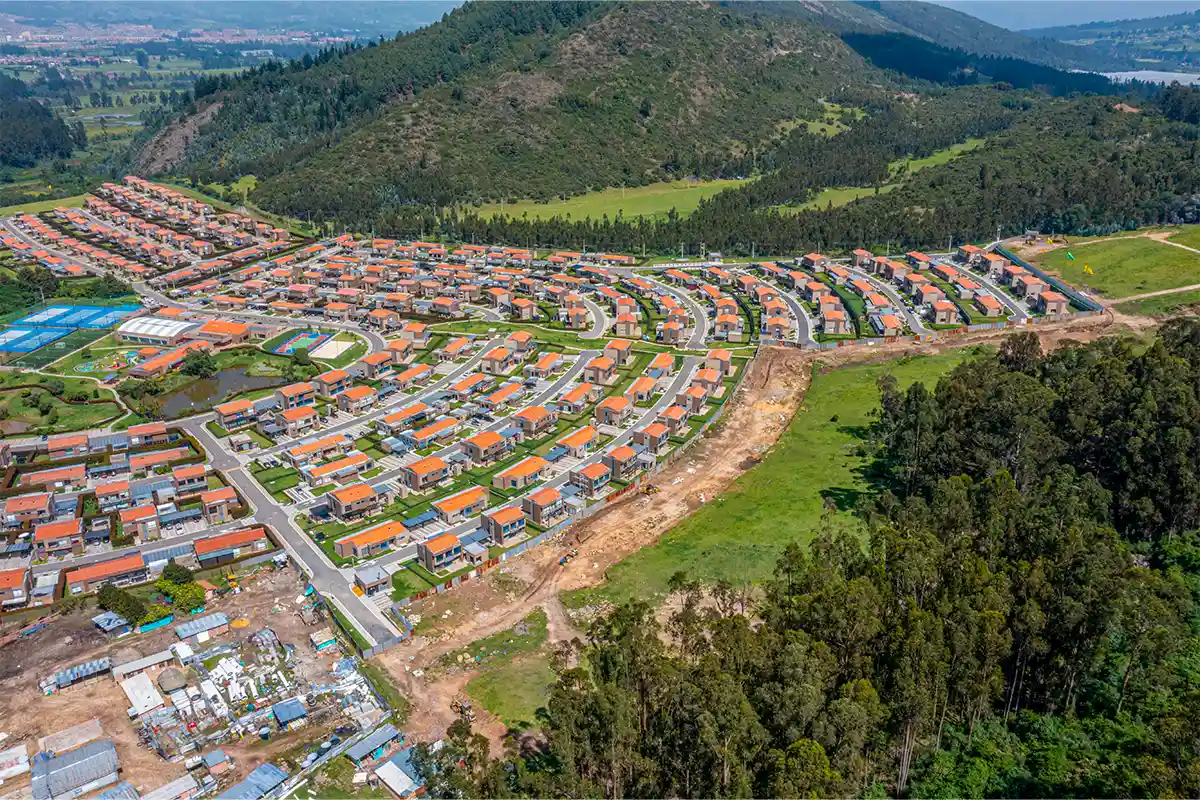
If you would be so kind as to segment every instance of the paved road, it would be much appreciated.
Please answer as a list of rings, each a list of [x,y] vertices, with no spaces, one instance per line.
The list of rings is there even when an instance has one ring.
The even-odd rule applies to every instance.
[[[788,287],[768,281],[764,281],[777,289],[783,302],[790,308],[797,324],[797,341],[804,347],[816,347],[819,343],[814,339],[815,324],[804,305],[792,292]],[[761,281],[765,280],[749,270],[737,269],[732,272],[749,275]]]
[[[581,339],[598,339],[605,336],[609,325],[609,321],[606,313],[602,307],[587,297],[582,298],[585,307],[589,310],[593,320],[592,328],[586,332],[581,332],[579,335]]]
[[[491,322],[501,322],[505,321],[503,316],[495,309],[472,304],[465,306],[469,309],[477,311],[481,313],[483,320]]]
[[[1024,303],[1013,297],[991,279],[989,275],[972,270],[968,273],[964,272],[987,289],[1012,312],[1013,318],[1018,321],[1023,321],[1029,319],[1031,315]],[[961,265],[952,265],[959,269]]]
[[[898,310],[904,317],[913,333],[923,335],[937,335],[934,331],[925,326],[919,315],[908,305],[891,282],[881,279],[877,276],[846,265],[846,268],[852,277],[865,280],[870,283],[892,300]]]
[[[685,305],[695,320],[692,335],[687,343],[688,349],[700,350],[705,348],[709,325],[706,311],[691,295],[684,291],[654,278],[639,276],[655,284]],[[633,275],[632,270],[624,270],[628,274]]]

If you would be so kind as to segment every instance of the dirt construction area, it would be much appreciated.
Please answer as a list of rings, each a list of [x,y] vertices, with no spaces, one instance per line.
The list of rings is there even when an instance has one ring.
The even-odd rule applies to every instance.
[[[1023,328],[944,337],[930,344],[907,341],[872,347],[848,347],[816,354],[788,348],[762,347],[726,416],[690,452],[654,478],[659,494],[630,496],[569,529],[561,539],[516,558],[493,573],[413,605],[412,610],[423,619],[412,642],[378,657],[413,704],[407,731],[418,740],[438,739],[455,718],[449,705],[477,672],[470,668],[446,670],[438,666],[439,657],[482,638],[513,627],[538,606],[548,615],[548,644],[581,636],[558,600],[559,592],[601,584],[609,566],[655,541],[703,503],[717,496],[770,449],[799,409],[814,368],[894,359],[906,355],[981,344],[998,345],[1004,337]],[[1037,333],[1047,351],[1070,341],[1087,341],[1123,331],[1140,335],[1153,321],[1107,314],[1026,328]],[[477,705],[475,730],[489,737],[495,752],[502,746],[506,726]],[[562,566],[558,562],[564,550],[577,547],[579,556]]]
[[[39,691],[39,680],[61,669],[108,655],[118,664],[160,651],[178,640],[172,624],[148,633],[110,640],[89,619],[100,611],[92,605],[85,610],[55,618],[48,628],[0,648],[0,733],[5,733],[4,747],[28,742],[31,755],[39,749],[37,739],[95,718],[100,722],[104,737],[114,741],[120,761],[121,779],[131,782],[140,794],[151,791],[185,773],[182,762],[170,763],[140,744],[134,723],[127,717],[128,699],[112,675],[102,675],[48,696]],[[206,612],[223,611],[233,620],[245,620],[247,624],[213,638],[209,645],[242,641],[267,626],[274,630],[280,641],[296,645],[297,662],[294,674],[298,680],[320,680],[328,674],[328,657],[318,655],[308,645],[308,634],[327,622],[308,627],[295,612],[295,599],[305,586],[297,570],[262,566],[249,578],[239,577],[243,590],[238,594],[226,594],[209,603]],[[270,757],[274,749],[265,747],[258,751],[249,750],[234,768],[241,774]],[[27,774],[7,782],[0,790],[0,796],[18,796],[29,787]]]

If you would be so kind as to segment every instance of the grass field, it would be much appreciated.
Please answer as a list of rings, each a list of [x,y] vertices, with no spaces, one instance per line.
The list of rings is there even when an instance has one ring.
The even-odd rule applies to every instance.
[[[12,206],[0,207],[0,217],[7,217],[22,214],[35,214],[51,210],[58,207],[82,207],[88,195],[83,194],[56,199],[38,201]]]
[[[519,218],[526,214],[535,219],[547,219],[557,216],[570,216],[577,219],[589,217],[599,218],[606,214],[613,219],[621,212],[626,217],[644,216],[665,217],[672,207],[683,217],[696,209],[700,201],[721,191],[741,185],[748,181],[728,179],[698,182],[687,180],[657,183],[639,187],[625,188],[611,188],[588,193],[567,199],[546,203],[525,200],[514,203],[483,205],[478,210],[483,217],[490,217],[502,212],[512,217]]]
[[[1185,225],[1174,228],[1170,240],[1173,242],[1198,249],[1200,249],[1200,225]]]
[[[962,349],[935,356],[926,356],[884,364],[850,367],[815,375],[804,405],[768,457],[736,481],[729,491],[709,502],[654,543],[607,570],[608,582],[601,587],[566,594],[563,601],[574,608],[601,600],[618,601],[664,595],[670,575],[682,569],[691,577],[709,580],[723,578],[735,584],[760,581],[771,574],[780,553],[792,541],[806,543],[816,534],[827,497],[839,506],[838,520],[854,527],[860,523],[851,515],[858,496],[867,486],[861,473],[866,461],[855,452],[877,402],[876,379],[891,371],[904,386],[920,380],[930,385],[969,354]]]
[[[547,656],[539,654],[521,658],[486,671],[466,684],[468,694],[485,709],[498,717],[510,728],[523,728],[535,723],[537,709],[545,705],[548,694],[547,689],[557,679]]]
[[[1200,283],[1200,255],[1145,237],[1130,237],[1090,244],[1082,244],[1052,250],[1037,257],[1037,263],[1044,269],[1058,274],[1069,283],[1115,298]],[[1084,274],[1085,265],[1095,274]],[[1074,254],[1074,260],[1068,259],[1068,253]]]
[[[1194,306],[1200,305],[1200,290],[1191,290],[1172,294],[1119,303],[1114,307],[1119,311],[1130,314],[1145,316],[1169,316],[1187,310]]]

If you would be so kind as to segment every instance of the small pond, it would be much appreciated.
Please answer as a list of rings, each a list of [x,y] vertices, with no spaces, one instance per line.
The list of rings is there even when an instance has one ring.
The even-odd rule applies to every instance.
[[[174,418],[192,413],[196,410],[207,408],[220,402],[231,392],[250,390],[282,385],[282,379],[277,376],[256,376],[248,375],[244,367],[223,369],[214,378],[194,380],[172,393],[160,396],[164,417]]]

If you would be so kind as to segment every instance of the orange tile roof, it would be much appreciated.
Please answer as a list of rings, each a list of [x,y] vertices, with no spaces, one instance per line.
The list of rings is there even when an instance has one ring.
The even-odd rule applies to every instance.
[[[498,477],[505,478],[521,478],[538,473],[548,467],[548,462],[544,459],[538,456],[530,456],[506,470],[498,474]]]
[[[213,408],[218,414],[227,415],[247,411],[253,407],[253,403],[247,399],[240,399],[217,405]]]
[[[459,542],[458,538],[455,534],[447,532],[424,542],[424,546],[430,553],[439,554],[453,549]]]
[[[309,406],[301,406],[285,410],[280,414],[286,421],[299,421],[311,417],[316,416],[315,410]]]
[[[473,487],[433,503],[433,507],[447,514],[462,510],[487,497],[488,490],[482,487]]]
[[[350,504],[373,496],[377,493],[368,483],[358,483],[352,485],[340,488],[329,493],[334,497],[344,505]]]
[[[558,441],[558,444],[571,448],[582,446],[588,444],[596,438],[596,430],[589,425],[579,429],[569,434]]]
[[[667,427],[663,423],[655,422],[647,426],[643,431],[644,434],[655,438],[660,437],[668,433]]]
[[[636,457],[637,453],[628,445],[621,445],[610,452],[609,456],[612,460],[622,462],[630,459]]]
[[[603,356],[599,356],[589,361],[586,367],[592,369],[605,370],[612,369],[614,365],[614,361],[611,359]]]
[[[27,573],[26,569],[23,568],[19,569],[15,569],[0,571],[0,589],[10,589],[24,585]]]
[[[407,533],[407,529],[400,521],[390,520],[374,527],[348,535],[337,540],[338,544],[346,543],[351,544],[358,548],[366,547],[388,541]]]
[[[601,463],[594,463],[579,470],[580,474],[593,481],[603,475],[610,473],[609,467]]]
[[[536,423],[549,416],[550,414],[549,410],[542,406],[530,406],[516,413],[514,417],[518,419],[525,420]]]
[[[145,563],[142,554],[138,553],[115,559],[95,563],[67,573],[65,580],[68,585],[88,580],[88,581],[115,575],[145,567]]]
[[[377,395],[376,391],[371,386],[362,385],[358,386],[354,386],[342,393],[342,396],[346,397],[351,400],[362,400]]]
[[[245,323],[217,320],[210,320],[201,327],[198,332],[204,334],[208,334],[236,336],[245,335],[248,333],[250,326]]]
[[[545,487],[535,492],[529,496],[529,500],[533,503],[540,506],[546,506],[561,499],[561,494],[555,487]]]
[[[236,500],[237,496],[235,489],[232,487],[223,487],[207,491],[201,493],[201,501],[206,504],[215,502],[230,501]]]
[[[157,509],[152,503],[127,509],[120,512],[120,518],[122,523],[135,522],[151,518],[157,516]]]
[[[483,431],[472,436],[464,440],[465,443],[469,443],[481,449],[485,449],[503,440],[499,433],[492,431]]]
[[[486,516],[501,525],[507,524],[524,518],[524,514],[519,506],[505,506],[495,511],[487,513]]]
[[[176,467],[172,469],[172,474],[175,479],[187,479],[202,476],[206,474],[206,467],[202,464],[195,464]]]
[[[238,547],[261,540],[266,539],[266,530],[260,527],[241,530],[215,536],[198,539],[194,542],[194,549],[197,555],[201,555],[223,549]]]
[[[94,493],[99,497],[122,493],[129,490],[129,481],[119,481],[117,482],[105,484],[97,487]]]
[[[334,369],[321,374],[315,377],[313,381],[319,381],[328,384],[348,379],[349,375],[346,371],[338,369]]]
[[[407,469],[416,475],[420,476],[429,474],[446,468],[446,462],[436,456],[429,456],[407,465]]]
[[[286,397],[291,397],[315,391],[315,388],[311,382],[303,382],[282,387],[276,390]]]
[[[34,534],[34,541],[43,541],[61,538],[65,536],[78,535],[82,529],[82,519],[73,519],[56,522],[44,523],[36,526]]]
[[[614,396],[607,397],[597,405],[597,409],[605,409],[619,412],[629,407],[630,403],[628,399],[622,396]]]
[[[9,498],[5,504],[5,513],[18,513],[42,508],[48,505],[51,497],[49,493],[36,493]]]

